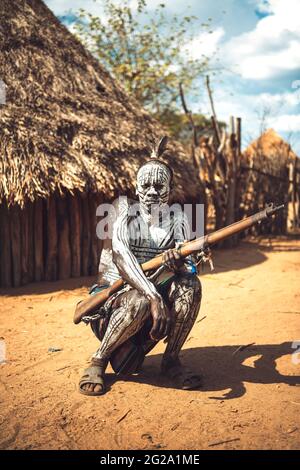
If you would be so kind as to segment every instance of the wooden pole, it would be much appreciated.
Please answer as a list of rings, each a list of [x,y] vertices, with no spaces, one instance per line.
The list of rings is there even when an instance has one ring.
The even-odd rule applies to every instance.
[[[91,237],[90,229],[89,212],[88,199],[86,195],[81,198],[82,204],[82,259],[81,257],[82,263],[82,276],[89,276],[90,259]]]
[[[10,231],[12,254],[13,280],[13,286],[18,288],[21,284],[21,232],[20,225],[21,227],[20,218],[20,207],[17,205],[13,205],[10,210]]]
[[[77,193],[74,196],[70,195],[69,198],[70,220],[70,233],[71,255],[71,273],[72,277],[79,277],[81,273],[81,229],[82,231],[81,222],[81,204],[80,197]]]
[[[229,124],[230,132],[230,136],[234,135],[235,133],[235,124],[234,117],[232,116],[230,116],[230,126]]]
[[[12,268],[11,245],[10,230],[9,215],[9,211],[5,202],[0,205],[0,266],[1,282],[1,286],[7,288],[12,287]]]
[[[229,125],[230,131],[230,145],[229,154],[227,157],[227,161],[229,166],[228,179],[228,185],[226,207],[226,225],[229,225],[233,223],[236,217],[236,194],[237,172],[237,163],[238,159],[237,150],[236,131],[235,120],[233,116],[231,116]],[[237,236],[235,236],[225,241],[225,247],[231,248],[236,245],[238,241]]]
[[[184,94],[182,83],[180,83],[179,86],[181,101],[183,109],[189,121],[192,128],[193,134],[193,140],[192,149],[196,149],[194,148],[197,147],[198,143],[197,134],[197,130],[194,122],[192,113],[187,107]],[[193,157],[193,158],[195,162],[195,157]]]
[[[90,274],[95,276],[98,272],[98,266],[99,262],[98,255],[98,240],[96,232],[97,219],[96,218],[96,212],[97,204],[96,195],[90,192],[88,196],[89,212],[90,231],[91,237],[91,244],[90,267]]]
[[[58,246],[57,223],[56,202],[55,195],[51,195],[47,202],[47,252],[46,256],[45,279],[47,281],[52,281],[57,280],[58,274],[57,262]]]
[[[44,278],[44,256],[43,249],[44,251],[43,228],[43,199],[38,199],[34,205],[34,278],[36,282],[41,282]]]
[[[237,117],[235,122],[236,136],[236,173],[237,171],[236,178],[236,183],[235,206],[235,218],[241,218],[242,214],[240,213],[240,209],[243,197],[243,194],[246,189],[242,184],[241,177],[241,160],[242,156],[241,151],[241,142],[242,138],[241,134],[242,130],[241,123],[241,118]]]
[[[212,125],[215,135],[218,147],[220,145],[221,141],[221,137],[219,137],[219,134],[217,122],[214,116],[211,116]]]
[[[216,134],[216,136],[218,144],[219,145],[221,141],[221,133],[217,118],[216,112],[215,110],[212,92],[210,85],[210,80],[209,76],[206,76],[206,85],[209,98],[211,106],[212,112],[212,118]]]
[[[29,239],[30,235],[29,228],[29,217],[28,202],[20,212],[21,222],[21,284],[26,285],[29,281]]]
[[[34,239],[35,235],[34,226],[34,203],[30,202],[28,204],[28,223],[29,239],[29,243],[28,250],[29,248],[28,259],[28,282],[32,282],[34,281],[35,273],[35,252]]]
[[[241,134],[242,130],[241,125],[241,119],[242,118],[238,117],[236,119],[236,131],[237,145],[237,149],[240,156],[241,152],[241,142],[242,138]]]
[[[58,278],[62,280],[67,279],[71,277],[71,253],[69,237],[69,221],[68,206],[66,197],[61,197],[57,199],[57,212],[58,216],[57,220],[58,226]]]

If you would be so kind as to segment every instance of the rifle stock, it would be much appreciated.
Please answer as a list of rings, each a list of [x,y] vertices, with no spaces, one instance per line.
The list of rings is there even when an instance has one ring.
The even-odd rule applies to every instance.
[[[216,231],[189,242],[184,243],[178,250],[182,257],[186,257],[192,254],[200,251],[206,247],[211,246],[250,227],[267,219],[280,210],[284,208],[284,205],[276,206],[268,204],[265,209],[255,214]],[[78,303],[76,307],[73,320],[75,324],[80,323],[82,317],[90,314],[93,312],[106,302],[111,295],[115,293],[124,285],[124,281],[120,278],[107,288],[96,294]],[[163,263],[161,254],[142,264],[141,266],[144,272],[159,268]]]

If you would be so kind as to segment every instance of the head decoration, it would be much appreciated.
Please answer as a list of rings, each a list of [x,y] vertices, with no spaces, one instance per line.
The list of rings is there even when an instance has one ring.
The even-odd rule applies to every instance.
[[[158,143],[156,147],[153,148],[150,159],[139,168],[137,176],[137,193],[142,204],[149,207],[152,204],[158,203],[159,205],[166,204],[168,201],[173,175],[173,173],[169,165],[160,158],[166,149],[167,141],[168,140],[165,135]]]
[[[173,172],[169,165],[164,161],[160,158],[163,154],[167,148],[168,138],[167,136],[163,136],[152,150],[152,152],[150,158],[150,162],[157,162],[165,166],[168,170],[170,174],[171,179],[172,181],[173,176]]]

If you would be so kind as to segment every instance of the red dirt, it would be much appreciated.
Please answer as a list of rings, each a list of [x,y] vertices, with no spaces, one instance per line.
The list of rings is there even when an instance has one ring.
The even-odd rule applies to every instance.
[[[216,251],[215,256],[215,272],[202,275],[203,300],[198,319],[182,352],[182,361],[203,374],[203,388],[198,391],[184,391],[173,389],[170,384],[158,375],[163,343],[159,344],[146,359],[144,369],[140,375],[124,379],[109,375],[110,391],[102,397],[84,397],[77,392],[77,384],[81,373],[98,344],[89,327],[73,325],[72,319],[75,303],[84,296],[94,279],[84,278],[62,282],[33,284],[19,289],[2,290],[0,299],[1,317],[0,337],[4,338],[7,350],[7,362],[0,366],[0,449],[274,449],[300,449],[300,357],[290,345],[298,339],[300,346],[300,239],[288,237],[282,239],[261,240],[260,244],[245,242],[232,251]],[[50,347],[62,348],[60,352],[47,352]],[[242,350],[238,347],[256,343]]]

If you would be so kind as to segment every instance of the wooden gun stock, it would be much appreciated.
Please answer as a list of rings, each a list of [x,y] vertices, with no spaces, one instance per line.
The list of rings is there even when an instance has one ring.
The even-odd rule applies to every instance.
[[[284,208],[284,205],[276,206],[269,204],[265,209],[255,214],[216,231],[194,240],[184,243],[178,250],[182,257],[186,257],[194,253],[196,253],[207,247],[211,246],[252,226],[265,220],[280,210]],[[92,296],[90,296],[77,304],[73,320],[75,324],[78,324],[84,316],[91,314],[107,301],[110,296],[118,291],[124,284],[123,279],[119,279],[112,284],[111,286]],[[144,272],[156,269],[163,265],[162,255],[160,255],[142,264],[141,267]]]

